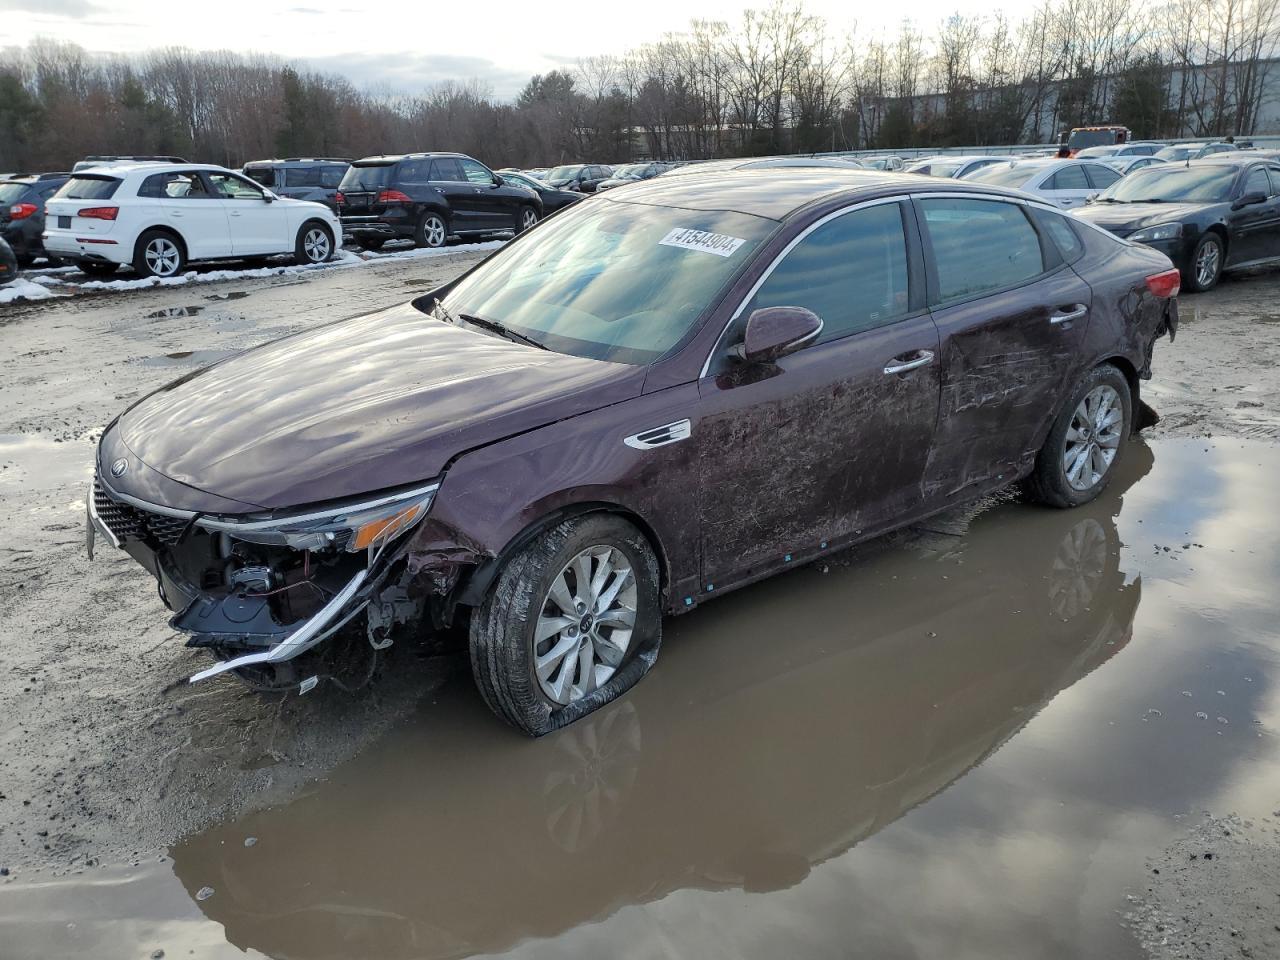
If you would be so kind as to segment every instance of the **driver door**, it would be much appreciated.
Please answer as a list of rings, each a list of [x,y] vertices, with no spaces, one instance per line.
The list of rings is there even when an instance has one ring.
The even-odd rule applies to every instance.
[[[1250,169],[1235,196],[1240,197],[1253,193],[1261,193],[1267,197],[1266,201],[1232,210],[1228,215],[1233,236],[1230,246],[1230,260],[1233,265],[1258,260],[1280,257],[1280,195],[1280,177],[1273,183],[1264,167],[1257,166]]]
[[[894,523],[921,507],[922,481],[935,430],[940,392],[937,329],[924,308],[918,258],[908,247],[903,203],[882,202],[851,209],[812,227],[776,264],[736,317],[699,385],[701,414],[698,421],[704,590],[754,577]],[[805,306],[825,321],[816,343],[770,364],[748,364],[731,356],[753,309],[781,305]]]
[[[229,225],[232,255],[239,256],[281,253],[293,250],[295,238],[290,236],[287,209],[280,203],[268,201],[264,189],[250,180],[230,173],[208,172],[205,175],[210,184],[214,202],[224,210]]]

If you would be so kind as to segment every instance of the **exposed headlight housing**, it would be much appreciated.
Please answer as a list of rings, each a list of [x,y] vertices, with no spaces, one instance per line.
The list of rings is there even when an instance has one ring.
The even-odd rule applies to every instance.
[[[380,547],[411,527],[425,516],[440,484],[433,483],[416,489],[373,499],[261,520],[209,517],[201,517],[195,522],[206,530],[226,533],[239,540],[267,545],[285,546],[300,550],[342,549],[351,552]]]
[[[1179,238],[1182,233],[1182,223],[1169,223],[1141,229],[1130,235],[1127,239],[1136,242],[1149,242]]]

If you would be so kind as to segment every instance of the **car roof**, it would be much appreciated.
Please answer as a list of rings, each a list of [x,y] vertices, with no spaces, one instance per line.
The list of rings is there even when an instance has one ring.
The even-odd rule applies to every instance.
[[[352,161],[346,158],[326,157],[293,157],[289,158],[282,158],[252,161],[245,163],[244,167],[254,167],[270,165],[328,163],[349,165]]]
[[[734,212],[781,221],[807,206],[825,200],[844,199],[850,202],[895,194],[957,191],[1027,200],[1026,194],[987,185],[950,180],[935,180],[901,172],[885,172],[847,166],[842,169],[823,167],[799,167],[709,170],[677,177],[661,176],[611,190],[599,198],[603,202],[632,202],[696,210]]]
[[[374,155],[350,161],[352,165],[379,165],[395,163],[405,159],[447,158],[451,157],[472,159],[469,155],[455,152],[441,151],[433,151],[431,152],[418,152],[389,155]]]
[[[139,162],[116,165],[102,165],[80,171],[72,176],[83,177],[109,176],[122,179],[130,175],[143,173],[150,174],[172,171],[188,171],[193,170],[228,173],[232,171],[225,167],[216,164],[160,162]]]

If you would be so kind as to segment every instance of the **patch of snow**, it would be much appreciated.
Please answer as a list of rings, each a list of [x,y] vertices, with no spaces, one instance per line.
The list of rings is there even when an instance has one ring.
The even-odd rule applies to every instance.
[[[7,285],[0,287],[0,304],[23,300],[30,301],[48,299],[55,296],[48,288],[23,277],[19,277]]]

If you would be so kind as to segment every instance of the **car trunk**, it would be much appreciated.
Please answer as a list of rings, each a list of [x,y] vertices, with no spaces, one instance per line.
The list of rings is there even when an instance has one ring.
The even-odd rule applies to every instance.
[[[378,194],[389,187],[393,181],[396,167],[395,162],[383,163],[353,164],[344,176],[338,189],[340,195],[339,212],[343,215],[365,215],[375,212],[375,206]]]
[[[119,178],[96,174],[83,173],[74,175],[55,196],[46,203],[46,231],[70,231],[81,237],[102,236],[111,233],[114,227],[117,208],[112,199],[121,182]]]

